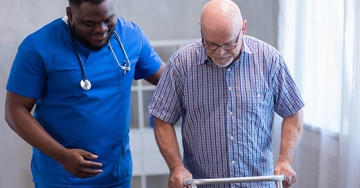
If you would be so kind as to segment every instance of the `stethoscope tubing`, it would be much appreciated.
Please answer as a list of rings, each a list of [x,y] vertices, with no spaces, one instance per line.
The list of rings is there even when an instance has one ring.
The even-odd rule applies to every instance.
[[[91,87],[91,83],[87,78],[84,64],[82,60],[80,55],[76,49],[74,42],[74,40],[71,33],[70,25],[67,21],[69,36],[71,39],[71,43],[74,50],[78,59],[81,69],[83,79],[80,81],[80,86],[85,90],[89,90]],[[121,69],[124,70],[124,74],[126,74],[126,71],[130,71],[131,69],[131,64],[125,49],[120,37],[114,29],[113,33],[116,39],[119,43],[122,50],[125,56],[127,62],[126,64],[126,61],[124,65],[120,65],[120,64],[115,54],[115,53],[110,44],[110,37],[108,43],[108,44],[113,54],[116,61]]]
[[[115,30],[114,29],[114,33],[113,31],[115,37],[119,43],[122,50],[124,54],[129,66],[125,68],[128,68],[129,71],[130,70],[131,64],[125,49],[123,44],[119,36]],[[127,69],[123,69],[122,67],[123,70],[127,70]]]

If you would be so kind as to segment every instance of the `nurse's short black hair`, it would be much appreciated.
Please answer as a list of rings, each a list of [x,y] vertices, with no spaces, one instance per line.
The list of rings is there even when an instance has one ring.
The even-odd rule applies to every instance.
[[[79,7],[82,3],[86,3],[87,2],[91,4],[100,4],[105,1],[107,0],[69,0],[69,4],[73,5],[77,7]]]

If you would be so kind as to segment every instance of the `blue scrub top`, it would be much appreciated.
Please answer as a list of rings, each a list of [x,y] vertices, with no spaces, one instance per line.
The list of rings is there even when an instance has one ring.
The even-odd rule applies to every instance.
[[[83,60],[87,79],[91,81],[92,86],[91,90],[83,90],[80,86],[80,81],[83,77],[80,63],[72,45],[66,22],[59,18],[27,37],[20,45],[11,70],[7,86],[7,90],[20,95],[37,99],[34,116],[50,135],[66,148],[76,148],[83,149],[98,155],[97,161],[103,164],[103,173],[95,177],[82,179],[73,176],[64,170],[60,164],[40,151],[34,148],[31,166],[34,182],[40,184],[57,186],[70,185],[74,187],[99,187],[114,186],[131,178],[132,164],[129,144],[130,110],[130,101],[131,87],[133,79],[142,79],[154,74],[160,67],[162,62],[160,58],[151,46],[149,40],[137,25],[121,18],[117,19],[116,31],[121,39],[131,64],[131,70],[126,73],[119,67],[108,45],[97,51],[92,51],[75,41],[75,45]],[[110,40],[111,45],[119,61],[123,62],[126,58],[118,41],[113,35]]]

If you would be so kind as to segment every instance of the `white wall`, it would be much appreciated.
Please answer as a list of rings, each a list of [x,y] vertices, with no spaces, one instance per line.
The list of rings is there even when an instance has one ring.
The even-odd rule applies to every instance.
[[[4,120],[4,113],[5,87],[10,67],[17,50],[18,46],[25,36],[51,21],[64,15],[68,1],[36,0],[31,1],[21,0],[0,0],[0,37],[0,88],[2,88],[0,94],[0,114],[2,114],[0,121],[0,188],[32,188],[30,168],[31,147],[17,136],[7,125]],[[202,6],[208,1],[206,0],[185,0],[181,1],[175,0],[155,0],[151,1],[131,0],[127,1],[123,0],[121,1],[116,1],[116,8],[118,15],[135,22],[142,28],[151,40],[191,39],[199,36],[199,29],[197,23]],[[248,19],[248,29],[247,33],[276,46],[277,26],[278,0],[268,0],[270,1],[256,0],[249,1],[243,0],[234,0],[241,6],[244,19]]]

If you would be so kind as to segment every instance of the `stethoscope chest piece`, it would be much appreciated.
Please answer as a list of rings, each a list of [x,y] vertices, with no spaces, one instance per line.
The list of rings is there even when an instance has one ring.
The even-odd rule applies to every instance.
[[[91,82],[90,81],[86,79],[82,79],[80,82],[81,89],[82,88],[85,90],[90,90],[91,88]]]

